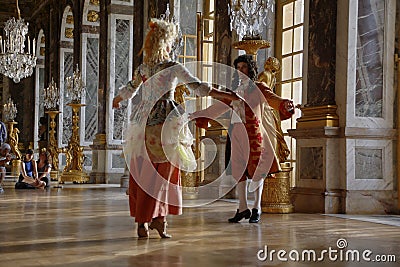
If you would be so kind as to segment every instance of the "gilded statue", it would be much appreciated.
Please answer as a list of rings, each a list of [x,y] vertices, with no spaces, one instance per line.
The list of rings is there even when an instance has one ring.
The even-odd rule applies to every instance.
[[[174,100],[179,104],[185,109],[185,100],[184,95],[186,94],[187,96],[191,94],[189,90],[185,84],[180,84],[175,88],[174,95]],[[195,179],[193,179],[192,173],[181,170],[182,184],[183,187],[195,187]]]
[[[274,110],[268,106],[264,106],[264,112],[269,114],[273,116],[263,116],[263,123],[268,124],[267,129],[270,129],[269,135],[272,142],[275,147],[276,151],[278,157],[280,162],[284,162],[288,158],[290,151],[284,139],[283,132],[281,128],[281,121],[280,116],[278,111]],[[266,61],[264,65],[264,71],[258,75],[258,80],[266,83],[268,87],[272,90],[274,90],[276,82],[276,74],[280,71],[281,67],[280,63],[278,59],[274,57],[269,57]],[[267,121],[267,119],[272,117],[274,121]]]
[[[15,154],[17,160],[22,158],[22,155],[18,147],[19,137],[18,135],[20,131],[19,130],[18,128],[13,128],[9,135],[9,143],[14,154]]]

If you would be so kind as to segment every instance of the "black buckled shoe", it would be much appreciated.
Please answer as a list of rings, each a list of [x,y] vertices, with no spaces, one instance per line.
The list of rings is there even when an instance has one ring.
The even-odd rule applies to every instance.
[[[244,218],[246,219],[250,218],[251,214],[250,210],[248,209],[244,210],[246,211],[239,212],[239,209],[237,209],[237,211],[234,217],[227,220],[232,223],[237,223]]]
[[[251,218],[250,216],[249,223],[258,223],[260,221],[260,217],[261,213],[258,212],[258,209],[253,208],[252,211]]]

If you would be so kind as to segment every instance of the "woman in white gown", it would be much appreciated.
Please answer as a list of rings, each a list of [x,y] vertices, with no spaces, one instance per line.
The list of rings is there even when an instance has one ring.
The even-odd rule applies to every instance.
[[[174,100],[174,91],[178,80],[185,83],[198,96],[211,96],[234,100],[238,99],[236,94],[221,92],[210,87],[207,83],[203,83],[191,74],[183,65],[171,60],[169,53],[173,43],[177,37],[177,25],[164,20],[152,19],[149,24],[150,30],[146,37],[143,49],[144,55],[144,62],[135,70],[133,80],[120,90],[118,95],[113,99],[113,108],[118,108],[121,101],[140,95],[141,99],[140,103],[135,106],[129,123],[125,130],[124,137],[125,141],[124,152],[130,170],[129,195],[130,213],[138,224],[138,237],[149,237],[149,228],[157,230],[162,239],[171,237],[166,231],[166,218],[168,214],[178,215],[182,213],[182,205],[180,175],[180,168],[189,171],[195,168],[196,164],[191,147],[193,139],[187,125],[187,116],[182,108]]]

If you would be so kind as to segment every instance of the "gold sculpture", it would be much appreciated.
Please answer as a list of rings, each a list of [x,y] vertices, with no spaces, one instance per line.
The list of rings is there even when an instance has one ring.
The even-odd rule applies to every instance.
[[[22,155],[18,147],[19,137],[18,135],[20,131],[18,130],[19,129],[13,126],[19,123],[12,120],[13,121],[7,121],[8,129],[8,142],[11,148],[12,153],[15,155],[15,159],[12,160],[12,164],[11,175],[14,176],[18,176],[20,172],[20,167],[22,156]]]
[[[263,118],[263,122],[268,125],[269,132],[268,132],[271,142],[274,146],[281,166],[282,171],[266,178],[264,182],[264,186],[262,198],[262,208],[263,212],[274,213],[289,213],[293,211],[293,206],[290,201],[289,191],[290,189],[290,173],[292,169],[290,163],[286,162],[290,152],[284,138],[283,132],[281,128],[281,122],[279,112],[266,105],[264,108],[264,113],[268,113]],[[276,75],[281,69],[280,63],[278,59],[274,57],[269,57],[264,64],[264,71],[258,75],[258,80],[266,83],[268,87],[272,90],[274,89],[276,82]],[[273,121],[267,121],[269,117]]]
[[[196,199],[197,197],[196,178],[193,174],[189,172],[181,171],[182,193],[184,199]],[[174,96],[174,100],[184,108],[185,108],[185,101],[184,94],[189,95],[190,95],[190,92],[186,85],[183,84],[179,85],[175,88]]]
[[[22,157],[22,155],[18,147],[19,137],[18,135],[20,131],[19,130],[18,128],[12,126],[18,123],[14,122],[8,122],[9,127],[10,131],[9,136],[9,143],[11,147],[12,151],[17,159],[20,160]]]
[[[280,117],[278,111],[274,110],[267,105],[264,108],[264,113],[269,113],[273,116],[263,116],[263,119],[270,118],[272,117],[273,121],[268,123],[273,124],[272,134],[270,134],[270,138],[275,147],[278,158],[280,162],[284,162],[288,158],[290,151],[284,139],[283,132],[281,128],[281,122]],[[264,71],[258,75],[258,80],[266,83],[268,87],[272,90],[274,89],[276,82],[276,74],[280,71],[281,67],[280,63],[278,59],[274,57],[269,57],[266,61],[264,65]]]

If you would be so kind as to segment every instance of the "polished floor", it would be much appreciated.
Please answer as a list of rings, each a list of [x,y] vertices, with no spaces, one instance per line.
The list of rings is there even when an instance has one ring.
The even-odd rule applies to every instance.
[[[251,224],[244,222],[236,224],[227,223],[227,219],[235,212],[237,202],[220,200],[205,206],[184,209],[184,215],[169,217],[169,232],[174,236],[170,239],[160,239],[156,231],[151,231],[149,239],[138,239],[133,219],[129,217],[127,197],[124,189],[116,187],[89,185],[67,185],[62,188],[52,188],[48,190],[15,190],[9,187],[0,197],[0,266],[155,266],[159,267],[172,266],[400,266],[400,226],[385,224],[385,220],[365,221],[359,219],[315,214],[263,214],[261,224]],[[374,259],[385,259],[392,262],[378,262]],[[359,261],[350,254],[359,255]]]

